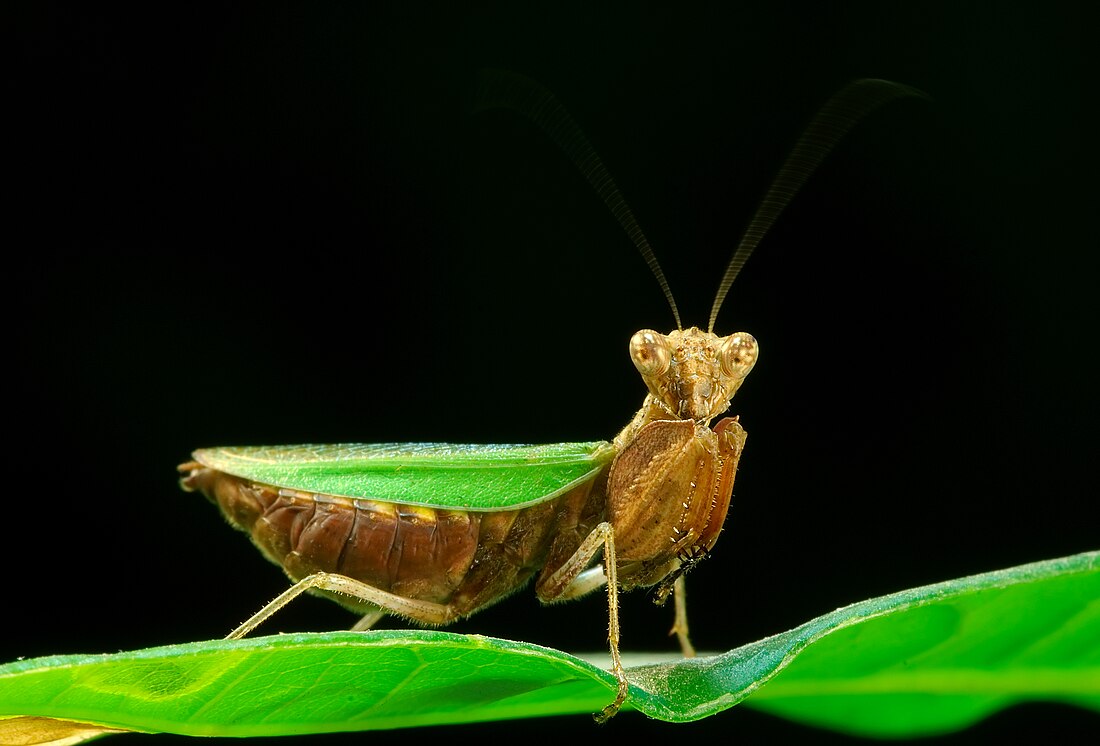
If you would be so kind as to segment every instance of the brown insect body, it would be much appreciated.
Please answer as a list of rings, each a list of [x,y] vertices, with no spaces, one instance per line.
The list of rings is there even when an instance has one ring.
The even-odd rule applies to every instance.
[[[461,511],[309,493],[256,483],[192,462],[181,465],[184,489],[200,491],[218,506],[232,525],[248,533],[266,557],[281,566],[297,585],[231,634],[244,635],[301,591],[321,592],[364,616],[356,629],[367,629],[385,613],[397,614],[426,625],[445,625],[482,609],[526,585],[537,572],[536,595],[546,603],[572,599],[608,585],[613,668],[620,681],[618,696],[602,717],[613,715],[629,690],[618,652],[617,590],[671,582],[714,545],[726,517],[737,465],[747,436],[735,418],[724,418],[713,431],[708,423],[725,409],[757,358],[755,339],[743,333],[724,338],[694,328],[665,335],[645,329],[631,338],[630,353],[650,391],[641,409],[611,444],[617,455],[595,477],[552,499],[517,510]],[[681,603],[674,628],[686,653],[692,653]],[[601,548],[605,564],[590,567]]]
[[[579,521],[591,493],[604,491],[607,468],[594,479],[552,500],[518,510],[484,512],[450,510],[290,491],[270,485],[258,484],[193,463],[181,467],[192,471],[183,481],[185,488],[201,491],[217,503],[232,525],[246,532],[267,558],[282,567],[290,578],[297,582],[317,572],[343,575],[394,595],[443,607],[438,614],[403,614],[412,620],[431,625],[443,625],[481,609],[527,583],[546,562],[552,546],[572,543],[569,535],[586,531]],[[337,593],[328,595],[355,612],[368,613],[374,605],[363,599]]]
[[[613,526],[619,562],[618,581],[623,589],[657,584],[678,568],[682,560],[710,550],[724,521],[745,433],[734,419],[723,420],[714,432],[707,425],[720,406],[724,410],[744,374],[734,383],[715,352],[723,340],[695,329],[664,336],[650,331],[638,332],[631,349],[640,370],[649,364],[646,354],[664,355],[661,339],[670,353],[645,378],[652,392],[637,415],[615,440],[616,458],[591,480],[551,500],[517,510],[480,512],[449,510],[303,492],[255,483],[192,462],[181,466],[184,488],[201,492],[218,505],[231,524],[248,533],[260,550],[297,582],[315,573],[340,574],[395,596],[431,604],[422,612],[394,611],[424,624],[443,625],[470,614],[522,587],[541,569],[535,591],[546,603],[572,596],[555,576],[601,522]],[[362,614],[376,604],[337,593],[334,599]],[[701,417],[674,418],[674,411]]]

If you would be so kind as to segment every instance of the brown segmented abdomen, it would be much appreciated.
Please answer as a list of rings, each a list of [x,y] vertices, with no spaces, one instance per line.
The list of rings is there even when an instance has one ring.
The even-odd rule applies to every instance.
[[[232,525],[248,534],[269,560],[281,566],[295,582],[315,572],[338,573],[403,597],[449,605],[457,618],[471,613],[522,587],[545,563],[549,553],[572,552],[600,517],[602,488],[592,495],[592,480],[552,500],[514,511],[467,512],[294,491],[251,482],[192,462],[182,466],[184,489],[201,492],[218,506]],[[325,594],[358,613],[371,608],[362,602],[346,596]]]
[[[317,572],[337,573],[404,597],[445,604],[465,577],[477,550],[481,516],[475,513],[436,509],[286,490],[254,483],[212,469],[194,467],[182,482],[187,489],[200,491],[217,504],[232,525],[248,533],[267,558],[284,568],[293,581]],[[351,598],[332,596],[353,610],[362,611],[363,604]]]

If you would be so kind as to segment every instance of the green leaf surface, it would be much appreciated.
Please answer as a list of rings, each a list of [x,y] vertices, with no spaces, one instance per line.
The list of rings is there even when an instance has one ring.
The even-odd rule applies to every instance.
[[[1091,552],[899,592],[836,610],[792,630],[716,656],[632,666],[630,707],[666,721],[689,721],[711,716],[740,702],[802,722],[870,736],[911,736],[959,729],[1015,702],[1043,700],[1069,703],[1100,711],[1100,552]],[[615,677],[580,658],[531,644],[435,631],[293,634],[236,641],[211,641],[109,655],[75,655],[40,658],[0,666],[0,717],[44,717],[141,731],[230,736],[284,735],[393,728],[597,711],[614,697]]]
[[[361,498],[438,508],[480,511],[517,508],[547,500],[592,477],[615,455],[609,443],[597,442],[514,445],[426,443],[342,444],[256,447],[227,447],[200,449],[192,455],[202,465],[252,481],[284,488],[351,498]]]

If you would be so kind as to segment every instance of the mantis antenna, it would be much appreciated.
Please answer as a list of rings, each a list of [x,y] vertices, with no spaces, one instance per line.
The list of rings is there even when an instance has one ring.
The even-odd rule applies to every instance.
[[[481,70],[479,89],[473,107],[474,111],[492,108],[511,108],[527,116],[542,128],[555,143],[575,164],[603,200],[639,250],[661,288],[669,304],[678,329],[682,329],[679,312],[665,275],[651,247],[612,178],[579,126],[551,92],[535,81],[519,74],[495,69]]]
[[[718,289],[709,319],[708,330],[712,332],[721,306],[732,284],[745,262],[783,210],[814,171],[837,143],[862,117],[886,102],[906,96],[928,97],[922,91],[900,84],[880,79],[858,79],[848,84],[825,103],[808,125],[774,178],[729,262]]]
[[[852,81],[828,100],[811,120],[771,183],[730,260],[717,290],[707,329],[712,333],[719,311],[733,282],[750,255],[785,208],[828,154],[856,123],[870,112],[889,101],[908,96],[927,98],[926,94],[914,88],[885,80],[868,78]],[[572,160],[601,197],[637,247],[656,278],[671,308],[678,329],[683,329],[679,313],[669,285],[652,249],[628,206],[607,170],[580,128],[552,93],[537,82],[519,74],[498,70],[483,70],[474,109],[511,108],[524,114],[541,127]]]

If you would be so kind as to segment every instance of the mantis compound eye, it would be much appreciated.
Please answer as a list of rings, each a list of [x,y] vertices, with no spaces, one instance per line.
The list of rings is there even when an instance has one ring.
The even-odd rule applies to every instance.
[[[639,331],[632,336],[629,347],[631,359],[641,375],[647,377],[659,375],[668,370],[671,360],[671,351],[664,336],[656,331],[646,329]]]
[[[722,368],[726,373],[735,378],[744,378],[754,366],[758,356],[758,343],[751,334],[744,332],[738,332],[726,338],[720,352]]]

